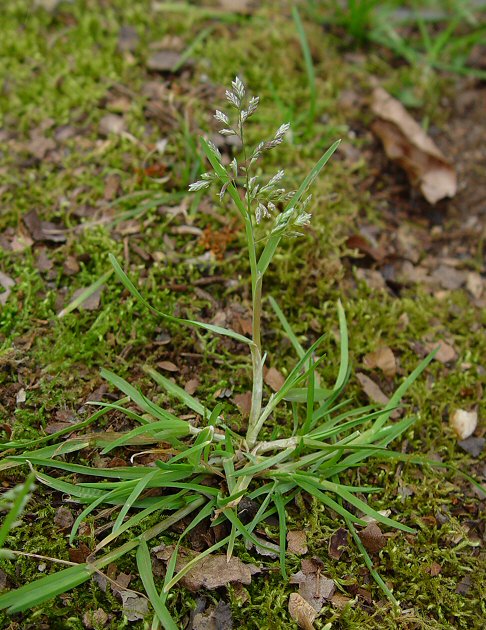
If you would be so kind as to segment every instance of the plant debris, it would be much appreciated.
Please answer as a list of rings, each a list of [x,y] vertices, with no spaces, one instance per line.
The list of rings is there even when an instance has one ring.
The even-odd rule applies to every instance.
[[[478,420],[478,414],[476,410],[468,411],[461,409],[457,409],[451,413],[449,420],[450,425],[453,429],[460,440],[465,440],[473,434],[477,426]]]
[[[316,610],[298,593],[290,593],[288,608],[290,615],[294,621],[296,621],[299,627],[305,630],[314,630],[314,626],[313,623],[317,616]]]
[[[379,118],[372,124],[372,131],[382,140],[387,156],[391,159],[398,162],[405,170],[412,184],[418,186],[429,203],[434,204],[446,197],[452,197],[456,194],[457,188],[456,174],[454,169],[431,139],[425,133],[418,123],[411,117],[400,102],[395,99],[382,88],[376,87],[372,95],[372,112]]]
[[[395,376],[397,369],[396,360],[392,350],[387,346],[383,346],[371,353],[366,354],[363,360],[364,365],[369,369],[373,369],[377,367],[382,370],[385,376],[392,378]]]
[[[287,533],[287,541],[288,545],[287,548],[288,552],[297,555],[305,555],[308,551],[307,540],[307,536],[305,531],[301,530],[289,530]]]
[[[198,562],[181,580],[182,584],[191,591],[197,591],[203,588],[213,590],[234,582],[249,585],[253,575],[261,571],[254,565],[245,563],[233,556],[228,562],[226,555],[219,555],[215,554],[207,557]],[[160,545],[152,550],[156,558],[168,562],[176,546]],[[176,566],[176,570],[180,571],[196,554],[190,550],[184,548],[179,550]]]

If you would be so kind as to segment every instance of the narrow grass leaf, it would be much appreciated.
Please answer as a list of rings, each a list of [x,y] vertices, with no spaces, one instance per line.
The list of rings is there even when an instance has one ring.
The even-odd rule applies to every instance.
[[[165,605],[162,601],[156,589],[153,577],[150,553],[146,541],[141,541],[138,547],[136,557],[138,570],[146,592],[158,618],[165,630],[178,630],[178,626],[174,621]]]

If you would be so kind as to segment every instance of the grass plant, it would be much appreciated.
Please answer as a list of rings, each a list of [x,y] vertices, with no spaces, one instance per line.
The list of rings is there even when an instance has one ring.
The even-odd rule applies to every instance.
[[[148,365],[144,372],[174,399],[202,418],[197,426],[156,403],[122,377],[104,368],[101,376],[124,395],[117,402],[93,403],[101,407],[86,421],[70,429],[82,429],[112,411],[123,413],[136,427],[122,433],[95,432],[64,439],[66,431],[27,442],[9,442],[2,445],[5,454],[0,471],[26,464],[33,470],[0,532],[0,543],[8,543],[7,528],[15,519],[33,480],[67,495],[84,507],[73,525],[69,540],[74,542],[82,522],[100,506],[110,506],[119,510],[110,530],[86,560],[0,596],[0,608],[13,613],[27,610],[81,584],[121,557],[134,552],[141,580],[155,612],[152,629],[178,627],[167,607],[167,594],[203,557],[224,548],[229,560],[239,539],[261,551],[267,544],[254,530],[274,515],[279,521],[279,553],[282,577],[286,579],[286,538],[288,507],[303,491],[343,518],[365,558],[368,568],[388,598],[397,605],[391,589],[381,580],[357,534],[356,526],[366,526],[365,517],[410,534],[415,531],[408,525],[383,514],[362,497],[380,492],[379,487],[348,484],[342,478],[368,460],[404,460],[407,456],[389,449],[389,445],[412,426],[415,418],[406,415],[397,421],[390,418],[409,388],[431,361],[435,353],[429,354],[401,384],[384,407],[357,407],[344,394],[351,372],[347,323],[342,303],[337,303],[341,363],[335,366],[335,382],[324,383],[319,371],[327,358],[322,348],[329,337],[323,335],[305,349],[275,299],[269,301],[296,354],[295,362],[279,390],[267,397],[263,378],[266,355],[261,332],[264,277],[283,238],[298,238],[311,220],[311,186],[338,147],[338,140],[324,153],[294,192],[283,188],[284,171],[265,178],[261,165],[264,157],[284,141],[291,128],[285,123],[269,138],[250,148],[245,137],[247,121],[255,114],[260,99],[248,95],[242,82],[237,77],[226,94],[231,114],[216,110],[215,118],[222,126],[221,135],[239,138],[242,155],[228,163],[210,140],[201,139],[201,147],[212,169],[189,187],[194,192],[216,187],[222,208],[232,206],[243,223],[249,260],[252,307],[251,337],[205,321],[187,319],[160,311],[145,298],[114,256],[109,256],[114,272],[129,292],[157,317],[165,321],[233,340],[250,354],[252,377],[251,407],[245,432],[237,433],[228,426],[220,405],[205,404]],[[160,453],[160,459],[147,466],[98,467],[71,462],[68,456],[90,447],[102,455],[130,446],[144,450],[148,445]],[[187,517],[193,518],[185,528],[169,563],[161,592],[157,590],[151,566],[149,542]],[[213,526],[225,524],[227,534],[176,572],[177,549],[189,532],[209,517]],[[294,422],[286,437],[275,439],[267,432],[269,422],[281,408],[292,411]],[[259,506],[249,522],[243,522],[239,509],[243,497]],[[159,515],[157,524],[148,524],[153,514]],[[164,490],[155,496],[152,489]]]

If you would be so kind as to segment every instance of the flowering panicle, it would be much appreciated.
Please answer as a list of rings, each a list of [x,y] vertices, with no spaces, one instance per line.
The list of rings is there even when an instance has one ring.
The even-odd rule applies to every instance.
[[[277,130],[271,139],[259,142],[252,151],[244,150],[245,158],[240,165],[235,156],[226,169],[227,177],[219,177],[214,173],[204,173],[199,180],[190,185],[189,190],[196,191],[208,188],[213,182],[219,180],[221,185],[218,197],[222,202],[229,186],[238,186],[238,177],[243,176],[245,181],[240,183],[246,189],[245,196],[248,211],[257,225],[264,219],[274,218],[274,224],[271,231],[292,236],[298,235],[297,229],[308,225],[311,215],[306,210],[312,196],[294,204],[290,203],[295,191],[287,191],[281,185],[284,178],[284,171],[280,170],[265,183],[260,175],[255,175],[251,172],[253,164],[266,152],[281,144],[290,130],[290,123],[283,123]],[[256,111],[259,104],[259,97],[247,95],[245,86],[239,77],[235,77],[225,94],[228,102],[237,112],[232,114],[219,110],[214,111],[214,119],[223,126],[218,132],[223,136],[239,136],[245,150],[245,138],[243,134],[243,126]],[[223,159],[219,150],[210,140],[206,142],[222,166]],[[278,209],[280,205],[289,206],[281,213]]]

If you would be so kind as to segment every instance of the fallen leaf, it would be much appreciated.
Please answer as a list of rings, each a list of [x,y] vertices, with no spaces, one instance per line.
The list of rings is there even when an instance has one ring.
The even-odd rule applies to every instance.
[[[172,50],[161,50],[152,54],[147,61],[147,66],[148,70],[157,72],[166,73],[172,72],[174,67],[178,65],[181,59],[180,53]]]
[[[230,605],[220,600],[216,606],[210,608],[206,611],[195,614],[193,619],[192,626],[192,630],[232,630],[233,624],[231,609]]]
[[[83,618],[83,623],[85,627],[89,630],[97,630],[101,627],[105,626],[109,619],[108,614],[101,608],[94,611],[88,611],[84,613]]]
[[[54,264],[52,260],[47,256],[46,248],[42,247],[39,251],[36,260],[36,266],[39,272],[46,272],[52,269]]]
[[[462,287],[466,283],[467,277],[466,273],[464,271],[458,270],[449,265],[441,264],[432,272],[431,277],[436,280],[440,284],[442,288],[450,290],[456,290]]]
[[[292,575],[288,581],[292,584],[299,584],[299,593],[313,608],[316,612],[320,612],[326,600],[330,599],[334,593],[335,589],[334,581],[321,574],[321,566],[313,559],[302,560],[300,571]]]
[[[78,308],[82,310],[93,311],[98,309],[100,304],[100,300],[102,289],[103,291],[104,286],[101,286],[93,292],[80,304],[79,304]],[[71,299],[71,303],[75,300],[86,291],[89,287],[81,287],[75,291]]]
[[[395,376],[397,367],[395,357],[391,349],[387,346],[384,346],[377,349],[376,351],[366,354],[363,361],[365,366],[370,369],[378,368],[381,369],[385,376],[391,378]]]
[[[81,542],[77,548],[69,548],[68,552],[69,558],[71,562],[80,563],[84,563],[88,557],[91,553],[90,548],[86,544]]]
[[[289,613],[293,620],[297,623],[299,627],[305,630],[314,630],[314,626],[313,623],[317,616],[315,609],[298,593],[291,593],[288,606]]]
[[[444,341],[440,341],[435,343],[431,342],[425,344],[425,348],[427,355],[439,345],[439,349],[435,357],[436,360],[444,364],[446,364],[456,360],[457,358],[457,354],[454,348],[449,344]]]
[[[264,378],[265,383],[275,392],[279,391],[283,385],[285,381],[285,379],[281,373],[275,368],[271,367],[266,372]]]
[[[357,372],[356,376],[362,387],[364,391],[371,401],[381,404],[386,404],[389,402],[389,398],[385,395],[377,384],[373,380],[363,373]]]
[[[15,281],[4,273],[0,271],[0,285],[4,288],[4,292],[0,293],[0,304],[5,305],[6,302],[11,292],[12,287],[15,286]]]
[[[32,210],[22,216],[22,218],[24,223],[34,241],[41,242],[63,243],[67,240],[66,231],[63,225],[53,223],[46,221],[41,221],[36,211]]]
[[[178,372],[179,370],[178,366],[176,365],[172,362],[167,360],[168,361],[162,361],[157,363],[157,365],[160,369],[171,372]]]
[[[69,255],[65,260],[63,264],[63,273],[68,276],[74,275],[79,272],[80,268],[79,264],[75,257]]]
[[[442,569],[441,565],[436,562],[432,562],[430,566],[427,568],[427,572],[432,576],[430,577],[435,577],[441,573]]]
[[[251,390],[247,392],[238,394],[233,396],[232,400],[237,406],[241,413],[243,417],[249,416],[251,408],[252,396]]]
[[[374,516],[369,515],[365,515],[361,517],[361,520],[365,521],[367,523],[377,523],[377,521]],[[378,513],[383,516],[388,517],[389,517],[391,513],[391,509],[386,509],[382,510],[378,510]]]
[[[199,378],[195,377],[186,382],[184,389],[189,395],[193,395],[196,391],[200,383]]]
[[[117,47],[120,52],[133,52],[137,47],[139,43],[139,37],[137,32],[134,27],[128,26],[121,26],[118,37]]]
[[[372,131],[379,137],[383,144],[388,157],[401,165],[407,173],[412,185],[418,185],[425,198],[432,204],[446,197],[453,197],[457,190],[457,180],[454,168],[447,160],[435,144],[416,121],[411,117],[401,103],[381,88],[377,86],[372,93],[372,110],[378,118],[372,125]]]
[[[251,5],[254,4],[252,0],[218,0],[219,6],[224,10],[238,13],[243,14],[247,14],[251,13]]]
[[[363,236],[359,234],[354,234],[349,237],[346,241],[346,245],[349,249],[358,251],[363,254],[367,255],[375,261],[380,261],[385,257],[385,252],[378,248],[372,246],[372,244]]]
[[[44,159],[48,152],[56,148],[56,143],[52,138],[48,138],[40,134],[36,133],[32,135],[31,139],[27,145],[27,149],[33,156],[39,160]]]
[[[466,439],[459,441],[458,444],[462,449],[473,457],[479,457],[483,450],[486,442],[486,439],[482,437],[473,437],[471,436]]]
[[[470,590],[472,583],[472,579],[470,575],[466,575],[458,584],[455,591],[458,594],[462,595],[466,595]]]
[[[123,117],[115,114],[107,114],[102,117],[99,123],[99,130],[102,135],[108,136],[111,134],[117,135],[121,135],[125,130],[125,123]]]
[[[478,420],[478,414],[476,410],[468,411],[460,409],[456,409],[451,415],[449,419],[450,426],[452,427],[458,437],[462,440],[464,440],[470,437],[476,429]]]
[[[199,562],[181,579],[181,583],[191,591],[197,591],[203,588],[211,590],[236,582],[247,585],[251,583],[252,575],[261,571],[254,565],[243,563],[239,558],[233,557],[228,561],[226,555],[210,555]],[[198,555],[187,549],[179,549],[176,565],[176,571],[180,570],[192,559]],[[168,561],[174,552],[175,546],[160,545],[152,550],[156,557],[164,561]]]
[[[305,555],[308,551],[307,540],[307,536],[305,531],[301,530],[289,530],[287,533],[288,552],[297,555]]]
[[[106,201],[111,201],[117,197],[120,188],[121,182],[121,177],[117,174],[113,173],[108,175],[105,181],[104,191],[103,196]]]
[[[144,619],[148,613],[148,600],[131,591],[120,591],[120,596],[122,600],[122,608],[125,616],[127,617],[128,621],[136,621]]]
[[[334,559],[339,560],[348,545],[348,539],[349,535],[347,530],[343,528],[339,528],[331,537],[329,543],[328,552],[330,556]]]
[[[352,598],[345,596],[340,593],[335,593],[331,599],[331,601],[332,605],[339,609],[344,609],[348,603],[352,601]]]
[[[376,553],[386,546],[386,539],[378,525],[375,523],[370,523],[365,529],[358,533],[360,539],[367,550],[372,553]]]
[[[480,274],[476,272],[468,272],[466,279],[466,288],[475,299],[480,299],[483,293],[484,281]]]
[[[57,511],[54,517],[54,522],[57,527],[62,530],[67,530],[71,528],[74,522],[74,518],[70,509],[65,506],[60,506]]]

